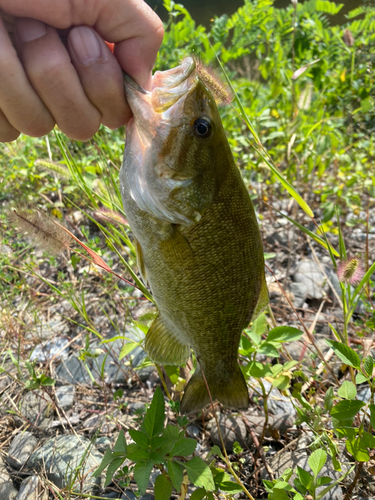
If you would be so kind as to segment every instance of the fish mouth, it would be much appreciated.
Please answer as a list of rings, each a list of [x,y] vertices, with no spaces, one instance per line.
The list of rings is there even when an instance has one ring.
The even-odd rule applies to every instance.
[[[128,75],[124,73],[125,92],[128,103],[136,120],[142,118],[148,121],[157,113],[162,114],[164,118],[171,118],[179,113],[175,105],[180,104],[178,107],[180,109],[185,97],[194,89],[197,83],[197,79],[195,73],[196,65],[195,60],[191,57],[187,57],[182,61],[180,65],[169,70],[155,72],[152,78],[152,90],[148,91],[143,88]]]

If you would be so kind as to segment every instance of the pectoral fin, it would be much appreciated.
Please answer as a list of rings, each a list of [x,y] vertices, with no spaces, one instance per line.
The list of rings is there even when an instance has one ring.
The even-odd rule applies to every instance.
[[[180,365],[186,363],[190,356],[190,347],[186,344],[182,344],[168,328],[159,314],[153,322],[146,336],[145,349],[150,358],[157,364],[170,365]]]
[[[147,285],[147,277],[146,270],[144,262],[142,249],[138,241],[134,238],[134,244],[136,252],[137,264],[138,270],[145,285]]]

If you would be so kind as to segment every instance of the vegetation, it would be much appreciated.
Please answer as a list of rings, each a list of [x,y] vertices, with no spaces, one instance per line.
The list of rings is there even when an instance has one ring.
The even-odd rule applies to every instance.
[[[334,270],[343,261],[340,278],[342,323],[330,326],[333,338],[326,341],[342,365],[340,379],[318,346],[302,315],[291,306],[280,327],[271,314],[260,316],[242,336],[239,354],[243,372],[250,386],[261,387],[254,397],[263,402],[266,419],[257,450],[264,451],[270,391],[265,379],[289,397],[298,414],[296,424],[314,433],[309,463],[312,473],[301,468],[285,471],[280,478],[269,477],[258,490],[260,496],[275,500],[312,498],[318,500],[345,478],[347,500],[357,486],[364,465],[373,460],[375,445],[374,357],[365,341],[372,337],[375,313],[372,305],[374,265],[369,257],[369,213],[375,197],[374,144],[375,118],[375,19],[373,6],[352,9],[344,26],[331,26],[329,17],[342,7],[327,0],[292,1],[288,9],[274,9],[272,0],[249,0],[232,16],[215,18],[209,31],[195,23],[184,6],[165,0],[169,16],[164,40],[155,69],[168,69],[193,52],[208,64],[220,60],[237,96],[232,105],[221,108],[223,124],[233,151],[262,221],[270,211],[265,202],[277,201],[289,193],[304,210],[294,210],[292,215],[280,212],[330,258]],[[31,364],[22,343],[29,327],[19,312],[27,308],[37,322],[38,312],[67,299],[77,316],[75,320],[87,335],[80,353],[93,381],[120,405],[121,397],[105,384],[102,367],[98,367],[103,377],[98,381],[91,372],[87,359],[99,357],[89,344],[93,335],[107,343],[88,308],[87,295],[93,290],[103,299],[100,314],[107,316],[119,336],[124,335],[125,327],[139,333],[139,342],[132,338],[120,355],[131,363],[131,354],[146,333],[153,313],[133,322],[128,311],[139,299],[129,281],[153,301],[137,274],[136,259],[120,197],[117,177],[124,146],[124,130],[111,132],[103,127],[92,142],[68,142],[58,130],[43,139],[19,138],[15,143],[0,145],[0,218],[3,244],[12,247],[12,253],[0,253],[0,367],[26,389],[48,391],[54,382],[47,366]],[[196,440],[184,436],[188,420],[178,416],[178,404],[172,396],[181,393],[185,381],[183,371],[174,367],[157,368],[174,416],[165,426],[165,406],[161,389],[157,389],[145,415],[140,415],[140,429],[128,432],[134,442],[129,445],[121,432],[112,451],[108,450],[96,474],[106,470],[106,483],[116,480],[127,486],[134,477],[140,494],[146,490],[153,467],[161,471],[155,482],[155,499],[169,499],[173,490],[185,497],[189,482],[198,488],[189,496],[193,500],[219,498],[219,490],[229,498],[239,492],[251,499],[252,483],[246,484],[239,472],[241,451],[229,457],[224,447],[214,447],[206,457],[192,456],[196,449]],[[65,257],[31,252],[29,244],[16,236],[8,221],[8,209],[17,202],[30,203],[58,219],[71,221],[74,235],[96,253],[70,250]],[[298,360],[291,359],[286,344],[303,337],[317,356],[320,369],[311,372]],[[362,225],[367,229],[367,248],[363,250],[364,271],[356,281],[354,273],[362,265],[345,242],[353,229]],[[329,457],[335,470],[343,472],[338,481],[319,474]],[[120,285],[115,275],[100,272],[92,262],[129,280]],[[366,403],[357,397],[358,387],[368,387],[370,396]],[[342,463],[341,442],[351,457],[350,465]],[[293,312],[300,322],[297,328],[287,324]],[[84,215],[84,224],[73,219],[78,207]],[[18,369],[12,376],[8,360]],[[363,305],[361,315],[356,314],[360,300]],[[297,475],[292,486],[289,481],[294,471]],[[151,363],[147,358],[139,368]],[[41,285],[35,289],[35,276]],[[323,377],[331,373],[330,383]]]

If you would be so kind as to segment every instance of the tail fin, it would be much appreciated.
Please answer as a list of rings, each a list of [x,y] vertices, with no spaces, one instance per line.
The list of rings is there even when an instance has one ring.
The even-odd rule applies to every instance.
[[[207,381],[211,394],[213,400],[217,400],[226,407],[239,410],[244,410],[248,409],[249,403],[249,397],[246,383],[242,373],[238,365],[236,367],[229,379],[224,379],[219,377],[207,379]],[[181,413],[191,413],[203,409],[210,401],[206,386],[201,372],[199,365],[186,387],[184,393],[180,406]]]

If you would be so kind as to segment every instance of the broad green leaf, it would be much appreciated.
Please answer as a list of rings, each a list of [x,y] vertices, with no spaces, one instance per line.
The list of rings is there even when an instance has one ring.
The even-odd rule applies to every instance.
[[[122,429],[119,434],[113,449],[113,453],[122,453],[126,454],[127,450],[127,446],[125,437],[124,432]]]
[[[342,343],[336,341],[325,339],[326,343],[332,348],[337,356],[346,364],[350,366],[355,368],[360,369],[360,359],[357,353],[353,349],[346,345]]]
[[[194,452],[196,448],[197,442],[195,439],[189,438],[183,438],[175,444],[171,452],[171,456],[185,456],[183,457],[190,455]]]
[[[279,357],[280,355],[279,351],[276,348],[276,347],[269,343],[265,342],[263,343],[262,343],[257,352],[260,354],[262,354],[271,357]]]
[[[293,489],[293,488],[288,482],[284,481],[281,481],[279,480],[275,483],[274,488],[274,489],[278,489],[288,491],[292,491]]]
[[[373,370],[374,366],[374,361],[372,357],[371,356],[367,356],[363,361],[363,364],[365,371],[370,378],[372,375]]]
[[[215,486],[211,471],[208,465],[199,457],[195,457],[190,460],[182,464],[186,470],[189,478],[192,483],[196,486],[205,488],[207,490],[214,490]]]
[[[280,342],[287,342],[299,340],[303,334],[303,332],[297,328],[286,326],[282,326],[274,328],[270,331],[267,337],[267,342],[275,341]]]
[[[112,461],[113,457],[112,452],[108,447],[101,462],[98,468],[93,472],[93,476],[98,478],[103,471],[109,464]]]
[[[129,434],[134,441],[138,445],[142,448],[146,448],[148,447],[150,443],[150,439],[148,435],[141,431],[140,431],[133,429],[129,429]]]
[[[318,449],[313,452],[310,456],[308,460],[308,463],[315,476],[316,478],[325,464],[327,459],[327,453],[322,449]]]
[[[375,449],[375,436],[372,434],[368,432],[364,432],[362,436],[363,443],[368,447],[372,449]]]
[[[267,324],[266,317],[264,313],[263,313],[257,317],[254,321],[251,327],[251,329],[255,334],[259,336],[263,335],[264,332],[265,334]]]
[[[166,365],[165,364],[164,368],[167,374],[173,385],[175,385],[177,382],[179,378],[180,374],[180,370],[178,366]]]
[[[241,486],[236,483],[232,481],[224,481],[220,483],[220,490],[227,492],[237,493],[243,491],[243,489]]]
[[[330,477],[326,476],[322,476],[317,479],[317,486],[320,486],[328,484],[332,482],[334,480]]]
[[[331,385],[326,392],[324,399],[324,409],[325,411],[329,411],[332,409],[334,400],[334,393],[333,388]]]
[[[303,486],[307,489],[309,489],[309,488],[312,483],[312,475],[307,471],[298,466],[297,467],[297,476]]]
[[[367,447],[363,441],[364,440],[360,437],[356,437],[355,439],[351,440],[347,439],[345,445],[346,443],[346,448],[348,452],[352,454],[356,461],[361,462],[367,462],[370,458],[369,453]]]
[[[179,492],[180,491],[183,478],[183,469],[181,465],[174,461],[168,459],[167,464],[168,473],[173,485],[177,492]]]
[[[211,453],[218,456],[222,458],[222,452],[220,448],[216,445],[214,445],[211,449],[210,453]]]
[[[361,384],[367,381],[367,378],[360,372],[359,371],[356,375],[355,379],[356,381],[356,385]]]
[[[163,394],[160,388],[161,387],[157,387],[154,394],[151,405],[147,411],[141,427],[141,430],[151,437],[159,435],[162,431],[164,426],[165,411]]]
[[[365,404],[364,402],[355,400],[345,400],[340,402],[333,407],[331,411],[331,416],[339,420],[343,421],[351,419],[356,415]]]
[[[108,466],[107,473],[106,471],[105,488],[111,482],[115,473],[125,460],[126,458],[127,457],[124,456],[120,457],[114,458]]]
[[[199,488],[192,493],[190,497],[190,500],[202,500],[206,495],[206,490],[203,488]]]
[[[258,362],[251,362],[249,366],[249,367],[248,371],[251,376],[257,378],[263,378],[272,373],[269,364],[265,364]]]
[[[168,479],[166,475],[162,474],[161,474],[156,478],[155,482],[154,491],[155,500],[170,500],[170,498],[173,488],[171,481]]]
[[[354,400],[356,398],[357,392],[355,385],[350,381],[344,381],[343,383],[338,390],[338,396],[342,398],[350,400]]]
[[[369,406],[370,414],[370,421],[373,428],[374,430],[375,428],[375,406],[374,404],[370,404]]]
[[[140,462],[136,464],[133,471],[135,480],[138,486],[139,492],[142,494],[144,494],[147,488],[151,472],[154,464],[151,460],[146,462]]]
[[[128,342],[122,347],[119,356],[119,360],[123,359],[125,357],[133,351],[139,344],[136,342]]]
[[[288,494],[285,490],[279,489],[274,489],[268,496],[268,500],[289,500],[290,496],[289,498]]]
[[[146,461],[150,459],[151,450],[145,449],[137,444],[133,443],[128,446],[127,451],[127,458],[135,462],[142,461]]]

